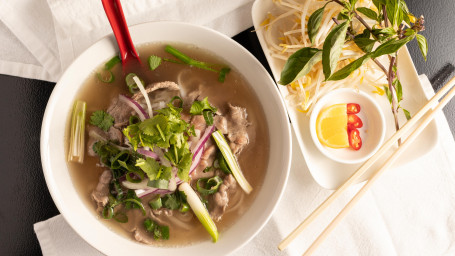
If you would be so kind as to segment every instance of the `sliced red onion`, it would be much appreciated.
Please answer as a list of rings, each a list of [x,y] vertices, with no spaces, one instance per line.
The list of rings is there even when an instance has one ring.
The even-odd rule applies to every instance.
[[[138,115],[141,120],[142,121],[148,118],[149,118],[149,116],[146,112],[146,111],[140,106],[141,105],[132,99],[124,95],[119,94],[119,100],[120,100],[125,103],[133,109]]]
[[[204,133],[201,138],[193,149],[194,150],[193,155],[193,163],[197,154],[204,146],[207,141],[210,137],[214,130],[215,126],[213,125],[208,127],[207,127]]]
[[[170,194],[174,192],[174,191],[165,190],[165,189],[150,188],[148,189],[139,189],[135,190],[136,195],[140,198],[142,198],[148,195],[153,194]]]
[[[200,161],[204,151],[203,147],[202,149],[197,152],[193,157],[192,163],[190,167],[189,175],[191,175],[196,169]]]
[[[155,153],[149,150],[147,150],[143,148],[138,148],[137,151],[138,153],[148,157],[152,158],[156,160],[159,160],[159,158],[158,154]]]

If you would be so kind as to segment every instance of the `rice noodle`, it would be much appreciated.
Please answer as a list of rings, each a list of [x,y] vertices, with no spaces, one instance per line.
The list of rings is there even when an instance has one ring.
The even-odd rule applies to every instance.
[[[310,15],[315,11],[327,3],[327,1],[309,0],[304,1],[290,0],[281,0],[279,1],[274,1],[276,7],[273,13],[269,13],[266,20],[262,23],[263,35],[269,50],[271,56],[283,65],[286,60],[294,53],[298,50],[304,47],[313,47],[322,49],[325,39],[335,25],[333,20],[342,8],[338,3],[330,3],[326,5],[319,31],[315,37],[315,42],[313,46],[309,39],[306,26]],[[377,88],[382,88],[386,78],[382,71],[370,60],[346,78],[340,81],[324,81],[324,76],[321,63],[317,63],[307,75],[292,83],[286,86],[290,94],[285,98],[291,105],[296,107],[299,110],[308,114],[312,111],[314,105],[322,96],[331,91],[338,88],[360,88],[369,89],[380,94]],[[364,52],[356,46],[354,42],[348,41],[344,46],[337,67],[339,69],[347,65],[354,60],[364,55]],[[361,23],[354,19],[352,24],[356,34],[362,32],[364,28]],[[372,4],[371,0],[357,2],[357,7],[370,7]],[[364,16],[364,20],[371,26],[375,25],[375,21]]]
[[[148,114],[150,118],[153,117],[153,113],[152,108],[150,101],[150,100],[146,91],[142,83],[138,77],[136,76],[134,76],[133,79],[143,95],[145,99],[148,109]]]

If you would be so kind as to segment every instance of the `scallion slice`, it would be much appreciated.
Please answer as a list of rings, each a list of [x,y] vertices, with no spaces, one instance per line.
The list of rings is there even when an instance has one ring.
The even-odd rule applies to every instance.
[[[149,204],[151,208],[157,210],[155,209],[160,209],[162,206],[162,202],[161,197],[158,196],[158,197],[150,201],[149,200]]]
[[[84,159],[85,146],[85,130],[86,108],[86,102],[78,100],[74,104],[72,114],[71,124],[70,139],[68,155],[68,161],[74,162],[83,163]]]
[[[130,73],[126,75],[125,80],[126,84],[129,89],[130,92],[134,94],[138,88],[138,86],[134,80],[133,77],[138,76],[134,73]],[[143,85],[144,83],[144,82],[141,78],[140,80]]]
[[[246,179],[243,174],[234,155],[231,150],[227,142],[222,133],[218,130],[218,131],[212,133],[212,137],[213,137],[225,160],[229,167],[229,168],[233,175],[236,180],[245,192],[248,194],[253,190],[251,186]]]
[[[188,203],[184,202],[182,202],[179,210],[180,212],[185,213],[183,212],[188,212],[190,208],[189,207]]]
[[[100,72],[99,72],[96,74],[98,79],[102,82],[105,83],[112,83],[114,80],[114,76],[112,72],[113,71],[108,70],[104,70]]]
[[[105,70],[109,70],[111,69],[117,64],[121,62],[121,60],[119,56],[116,56],[112,58],[106,63],[105,64]]]
[[[198,179],[196,183],[197,189],[198,192],[203,195],[208,195],[213,194],[217,192],[219,187],[223,182],[223,181],[219,176],[215,176],[211,178],[202,178]]]
[[[189,205],[201,223],[208,232],[212,238],[212,242],[217,242],[219,236],[216,225],[211,218],[209,213],[196,193],[191,187],[188,183],[184,182],[179,186],[179,191],[182,191],[186,195],[186,199]]]
[[[123,200],[123,202],[130,202],[138,206],[144,216],[146,215],[146,211],[144,207],[141,202],[135,199],[128,198],[128,199]]]

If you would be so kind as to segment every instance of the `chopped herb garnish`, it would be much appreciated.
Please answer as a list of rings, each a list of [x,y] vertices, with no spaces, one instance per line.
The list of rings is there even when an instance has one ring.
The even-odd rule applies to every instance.
[[[161,197],[158,196],[157,198],[153,199],[150,201],[149,200],[149,205],[151,208],[157,210],[155,209],[160,209],[162,206],[162,202]]]
[[[197,191],[202,195],[208,195],[213,194],[217,192],[219,187],[223,182],[223,181],[219,176],[215,176],[211,178],[200,178],[196,183]]]
[[[144,226],[148,233],[149,232],[152,236],[153,234],[154,239],[157,240],[161,239],[164,240],[168,240],[169,238],[169,227],[167,226],[160,226],[159,224],[152,220],[148,218],[144,221]]]
[[[193,134],[189,124],[182,120],[180,115],[182,108],[175,107],[169,102],[168,107],[158,110],[156,115],[153,118],[147,119],[139,123],[130,125],[122,131],[136,151],[139,146],[152,148],[157,147],[167,149],[165,156],[172,164],[178,168],[177,175],[182,180],[189,180],[189,170],[192,160],[192,155],[187,142],[188,138],[186,134]],[[139,160],[139,167],[149,168],[147,171],[143,169],[146,173],[153,176],[151,180],[156,179],[156,175],[160,168],[155,164],[151,162],[153,160]],[[150,162],[148,167],[146,167],[145,162]],[[163,169],[167,173],[171,172]]]
[[[205,122],[206,120],[207,125],[213,125],[213,116],[217,109],[209,104],[208,99],[207,97],[200,101],[194,101],[190,109],[190,114],[195,115],[203,115]]]
[[[181,201],[178,195],[178,193],[174,193],[172,194],[168,194],[166,195],[162,198],[163,206],[168,209],[174,210],[179,209],[180,205],[181,205]]]
[[[98,79],[102,82],[105,83],[110,83],[114,82],[115,79],[113,74],[112,71],[108,70],[104,70],[100,72],[99,72],[96,74]]]
[[[98,110],[93,113],[90,118],[90,124],[94,125],[98,127],[104,131],[108,131],[110,127],[114,124],[114,117],[113,117],[108,113],[102,110]]]
[[[119,56],[116,56],[114,57],[107,62],[105,64],[105,70],[109,70],[111,69],[117,64],[121,62],[121,60]]]
[[[190,114],[195,115],[200,115],[202,114],[204,110],[209,110],[213,112],[216,112],[217,110],[218,109],[210,105],[209,101],[208,103],[208,99],[207,97],[200,101],[194,101],[190,109]]]
[[[184,64],[196,67],[202,69],[218,73],[219,74],[218,79],[219,82],[224,82],[226,75],[230,72],[230,68],[217,64],[213,64],[195,60],[169,45],[165,46],[165,51],[171,54],[179,60],[175,60],[166,58],[162,58],[158,56],[152,55],[148,59],[150,70],[154,70],[164,61],[180,64]]]
[[[135,93],[138,89],[138,85],[136,83],[133,78],[138,75],[134,74],[136,73],[130,73],[126,75],[125,80],[126,84],[128,88],[131,93]],[[142,84],[144,84],[144,82],[143,80],[139,78]]]
[[[156,69],[162,62],[162,58],[154,55],[151,55],[148,60],[150,70],[152,70],[152,71]]]

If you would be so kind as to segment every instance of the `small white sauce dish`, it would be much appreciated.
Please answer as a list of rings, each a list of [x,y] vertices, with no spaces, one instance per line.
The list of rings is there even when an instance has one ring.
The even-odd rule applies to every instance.
[[[316,103],[310,117],[310,132],[313,142],[323,155],[334,161],[347,164],[354,164],[364,162],[374,154],[380,147],[384,140],[386,128],[385,119],[380,107],[375,101],[375,100],[365,93],[359,90],[345,88],[335,90],[325,95]],[[321,110],[332,105],[343,103],[356,103],[360,105],[360,112],[356,115],[362,119],[363,127],[359,128],[360,136],[362,140],[362,147],[358,150],[353,150],[351,147],[347,148],[335,149],[322,145],[317,136],[316,129],[316,120]]]

